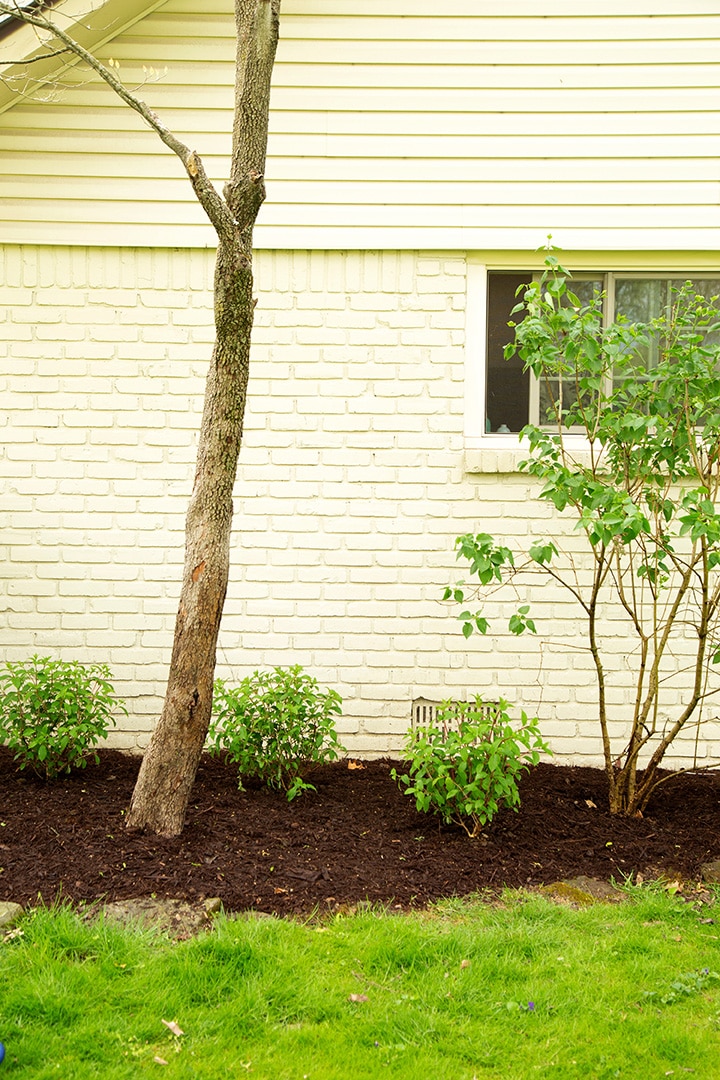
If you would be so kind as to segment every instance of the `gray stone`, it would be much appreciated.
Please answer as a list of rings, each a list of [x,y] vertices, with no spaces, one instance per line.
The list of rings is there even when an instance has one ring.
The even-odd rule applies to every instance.
[[[717,859],[703,865],[700,872],[701,880],[707,883],[711,883],[716,884],[720,883],[720,859]]]
[[[107,919],[127,925],[137,925],[162,931],[177,939],[185,939],[210,927],[213,916],[222,910],[221,901],[217,898],[211,898],[192,903],[175,899],[165,899],[150,897],[141,897],[108,903],[101,908]]]
[[[9,928],[23,915],[23,909],[21,905],[12,902],[0,901],[0,927]]]
[[[550,899],[560,903],[564,903],[577,907],[586,907],[598,902],[612,903],[620,901],[625,897],[621,892],[606,882],[582,875],[540,887],[539,891]]]

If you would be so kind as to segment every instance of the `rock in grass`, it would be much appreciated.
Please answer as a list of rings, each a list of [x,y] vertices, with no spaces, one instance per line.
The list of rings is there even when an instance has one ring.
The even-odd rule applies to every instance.
[[[23,909],[21,905],[12,902],[0,901],[0,927],[7,928],[11,927],[23,914]]]
[[[556,902],[565,903],[579,907],[589,906],[598,902],[617,902],[623,898],[622,893],[606,882],[580,875],[578,877],[541,886],[538,891]]]
[[[717,859],[705,864],[701,868],[701,878],[703,882],[716,884],[720,882],[720,859]]]
[[[112,902],[105,905],[103,911],[106,918],[124,924],[136,924],[146,927],[152,927],[165,932],[178,939],[186,939],[211,926],[212,917],[221,911],[222,904],[219,898],[213,898],[191,902],[178,899],[171,899],[148,897],[138,897],[125,900]]]

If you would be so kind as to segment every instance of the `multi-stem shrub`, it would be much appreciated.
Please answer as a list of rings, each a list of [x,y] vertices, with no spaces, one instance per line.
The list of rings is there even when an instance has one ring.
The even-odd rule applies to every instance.
[[[312,790],[312,785],[303,780],[301,773],[306,766],[335,760],[343,750],[335,731],[335,717],[341,713],[342,698],[332,689],[321,691],[316,680],[297,665],[288,669],[278,668],[264,672],[257,671],[242,680],[238,687],[230,687],[222,680],[216,680],[213,697],[213,715],[208,735],[207,747],[211,753],[222,753],[238,767],[239,785],[242,790],[242,779],[258,778],[269,786],[286,790],[289,800],[303,790]]]
[[[527,560],[517,566],[512,552],[485,532],[457,539],[458,557],[466,558],[481,587],[498,587],[528,572],[552,578],[579,605],[586,631],[585,647],[595,674],[598,716],[612,813],[641,813],[660,778],[657,772],[672,742],[689,723],[699,723],[703,706],[720,687],[712,666],[720,660],[720,314],[717,299],[705,299],[689,282],[677,290],[663,315],[647,324],[604,323],[602,294],[584,306],[572,291],[568,274],[551,254],[541,281],[528,285],[518,306],[515,339],[505,350],[508,359],[517,352],[552,404],[542,426],[528,425],[520,435],[529,442],[531,456],[520,467],[541,482],[537,497],[576,519],[573,535],[585,538],[584,553],[573,540],[565,546],[558,538],[538,539],[528,547]],[[461,612],[465,636],[489,629],[485,611]],[[536,631],[525,604],[511,620],[511,632]],[[463,584],[447,587],[444,598],[465,602]],[[628,634],[622,665],[616,647],[618,631]],[[613,619],[613,634],[608,638],[602,619]]]
[[[537,718],[530,718],[522,711],[520,725],[513,724],[507,712],[508,702],[487,703],[477,696],[474,702],[444,702],[439,706],[434,720],[409,730],[402,756],[409,766],[409,773],[400,774],[394,769],[391,774],[405,789],[404,794],[413,796],[418,811],[437,813],[445,823],[457,823],[474,839],[502,806],[518,809],[520,801],[518,781],[521,772],[538,763],[540,752],[549,752],[540,736]]]
[[[90,751],[114,723],[112,711],[127,712],[123,702],[115,695],[108,668],[101,664],[84,664],[34,656],[28,661],[8,662],[0,675],[0,741],[11,749],[22,770],[29,766],[40,775],[52,778],[75,767],[84,767],[88,759],[100,760],[96,751]]]

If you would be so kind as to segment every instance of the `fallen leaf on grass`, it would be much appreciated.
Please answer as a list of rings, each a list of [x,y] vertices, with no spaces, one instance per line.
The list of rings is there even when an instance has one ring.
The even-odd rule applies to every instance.
[[[461,969],[463,969],[467,968],[471,966],[471,961],[467,959],[463,959],[460,964]]]
[[[156,1055],[153,1059],[154,1062],[160,1065],[167,1066],[168,1062],[164,1059]]]
[[[180,1036],[184,1035],[184,1031],[180,1028],[176,1021],[167,1021],[163,1019],[160,1021],[176,1036]]]
[[[368,1001],[369,999],[366,995],[362,994],[349,994],[348,1001],[355,1003],[363,1003]]]

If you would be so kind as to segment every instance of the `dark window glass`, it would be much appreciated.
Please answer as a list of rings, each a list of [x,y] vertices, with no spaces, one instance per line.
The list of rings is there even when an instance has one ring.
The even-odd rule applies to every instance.
[[[496,433],[517,433],[529,422],[545,424],[555,416],[555,402],[563,411],[576,399],[573,380],[553,380],[540,384],[531,381],[531,376],[523,371],[523,362],[516,356],[507,362],[504,358],[504,347],[514,339],[514,328],[508,326],[512,310],[521,298],[517,292],[533,278],[533,271],[495,271],[488,273],[487,306],[487,351],[485,431]],[[624,316],[629,322],[649,322],[672,309],[674,294],[688,279],[675,276],[649,277],[615,275],[614,279],[615,317]],[[570,281],[570,287],[583,305],[590,303],[594,295],[603,290],[605,283],[602,275],[588,275]],[[707,299],[720,294],[720,278],[693,278],[694,288]],[[652,368],[657,361],[660,343],[652,341],[642,359]],[[718,331],[706,340],[715,343],[720,336]]]
[[[517,355],[507,362],[503,355],[504,347],[514,339],[514,329],[508,326],[511,311],[519,299],[516,295],[517,289],[532,280],[532,270],[518,273],[492,272],[488,275],[486,406],[485,430],[489,432],[518,432],[528,423],[530,380],[529,373],[523,373],[523,362]]]

